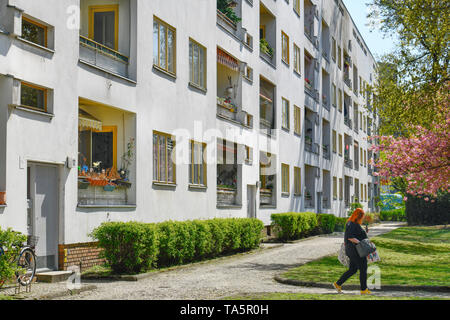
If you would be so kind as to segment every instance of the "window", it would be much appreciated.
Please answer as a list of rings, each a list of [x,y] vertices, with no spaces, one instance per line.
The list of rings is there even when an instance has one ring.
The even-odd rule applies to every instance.
[[[46,47],[48,46],[48,33],[47,27],[43,25],[33,21],[25,17],[22,17],[22,38],[29,41],[41,46]]]
[[[363,150],[361,146],[360,151],[360,165],[363,166]]]
[[[289,181],[289,165],[285,164],[282,164],[282,193],[289,194],[289,188],[290,190]]]
[[[342,89],[339,89],[338,92],[338,111],[342,112],[343,107],[342,100]]]
[[[294,132],[299,135],[301,135],[301,110],[298,106],[294,106],[294,123],[295,121],[294,128]]]
[[[173,154],[173,150],[175,146],[175,141],[173,140],[171,135],[163,133],[157,132],[153,132],[153,179],[155,182],[169,184],[176,184],[175,173],[175,162],[171,160],[175,155]]]
[[[289,37],[282,31],[281,39],[282,41],[282,59],[285,63],[289,64]]]
[[[189,183],[193,185],[197,185],[206,186],[206,166],[204,158],[205,154],[206,144],[197,142],[190,140],[190,160],[191,162],[189,166]]]
[[[339,199],[342,200],[343,198],[343,179],[341,178],[339,178]]]
[[[155,17],[153,24],[153,64],[157,67],[172,74],[176,74],[176,60],[175,56],[176,50],[176,29],[165,23]]]
[[[289,130],[290,126],[289,115],[289,101],[283,98],[282,99],[282,127]]]
[[[367,116],[364,116],[364,122],[363,127],[365,134],[367,131]]]
[[[118,37],[119,13],[118,15],[119,5],[106,5],[102,6],[89,6],[89,38],[105,46],[118,51]]]
[[[336,39],[335,41],[334,37],[332,37],[332,58],[336,63],[336,56],[337,52],[336,47]]]
[[[332,91],[331,95],[333,96],[331,96],[332,102],[332,106],[335,107],[337,106],[336,90],[336,86],[333,82],[332,87]]]
[[[249,147],[250,146],[245,146],[245,161],[247,164],[251,164],[253,161],[253,148]]]
[[[333,199],[336,200],[337,200],[337,177],[333,177]]]
[[[299,16],[300,14],[300,0],[294,0],[294,10]]]
[[[341,48],[342,47],[338,46],[338,68],[341,69],[342,67],[342,53]]]
[[[332,148],[334,153],[338,152],[337,151],[337,134],[335,130],[332,130]]]
[[[245,70],[244,77],[248,80],[253,81],[253,69],[247,65],[245,66]]]
[[[301,72],[301,52],[299,47],[295,44],[294,45],[294,71],[298,73],[299,75]]]
[[[342,156],[342,136],[343,135],[339,134],[339,140],[338,138],[339,148],[339,155]]]
[[[364,190],[365,188],[364,192],[365,198],[365,202],[369,201],[368,200],[367,187],[367,185],[364,185]]]
[[[21,82],[21,100],[20,104],[25,107],[38,110],[39,111],[47,112],[47,89],[30,84]]]
[[[363,119],[362,116],[362,112],[360,112],[360,130],[362,130]]]
[[[206,68],[207,64],[206,61],[206,49],[202,46],[190,38],[189,45],[189,51],[190,83],[203,89],[206,89]]]
[[[366,168],[367,164],[367,150],[364,150],[364,165]]]
[[[294,167],[294,194],[297,195],[301,195],[301,168],[297,167]]]
[[[85,130],[79,132],[79,153],[83,164],[93,168],[95,162],[98,170],[105,170],[114,168],[117,169],[117,126],[103,126],[101,130]]]
[[[361,182],[360,186],[361,194],[361,198],[363,198],[364,194],[363,185]]]
[[[260,28],[260,39],[265,39],[266,35],[266,27],[265,25],[261,25]]]

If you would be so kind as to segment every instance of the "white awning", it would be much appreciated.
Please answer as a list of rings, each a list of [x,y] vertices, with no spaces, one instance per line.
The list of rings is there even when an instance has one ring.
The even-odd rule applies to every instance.
[[[100,131],[102,130],[102,122],[83,110],[79,109],[79,128],[86,129],[90,129]]]

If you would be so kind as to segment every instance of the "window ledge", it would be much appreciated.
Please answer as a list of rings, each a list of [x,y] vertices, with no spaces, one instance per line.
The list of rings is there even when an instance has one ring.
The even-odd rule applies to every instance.
[[[193,88],[203,92],[203,93],[207,93],[207,89],[200,86],[190,81],[188,82],[189,86],[193,87]]]
[[[127,205],[89,205],[79,204],[78,203],[77,208],[84,209],[109,209],[114,208],[121,209],[119,208],[132,209],[137,208],[137,205],[133,204]]]
[[[247,160],[246,158],[245,163],[246,164],[251,166],[252,164],[253,166],[253,161],[251,160]]]
[[[288,193],[284,192],[282,192],[281,196],[284,197],[290,197],[290,193],[286,192]]]
[[[171,183],[165,183],[161,182],[153,181],[153,186],[157,186],[171,188],[175,189],[177,186],[177,184]]]
[[[129,78],[125,77],[113,72],[90,63],[84,60],[80,59],[79,58],[79,62],[89,66],[93,68],[104,72],[111,75],[129,82],[136,85],[137,83],[137,82]]]
[[[42,50],[52,54],[56,53],[55,52],[55,51],[49,48],[42,46],[30,41],[23,38],[19,36],[16,36],[16,39],[27,44],[35,47]]]
[[[203,185],[189,184],[189,189],[193,189],[206,190],[207,188],[207,186]]]
[[[294,135],[300,138],[301,138],[301,133],[295,132],[294,130]]]
[[[248,76],[243,76],[243,78],[249,82],[251,84],[253,84],[253,79],[246,77]]]
[[[293,71],[297,76],[302,77],[301,73],[294,69]]]
[[[303,195],[300,193],[294,193],[294,197],[300,197]]]
[[[290,134],[290,128],[289,128],[282,126],[282,130],[289,134]]]
[[[242,207],[242,205],[221,205],[217,204],[216,207],[218,209],[241,209]]]
[[[176,75],[165,70],[161,68],[154,64],[153,65],[153,69],[155,69],[155,70],[164,74],[174,79],[177,79]]]
[[[47,117],[51,119],[55,117],[55,115],[54,114],[43,111],[39,111],[25,106],[19,105],[10,105],[10,107],[14,108],[17,110],[23,111],[39,115]]]
[[[276,209],[276,205],[260,205],[260,208],[263,209]]]

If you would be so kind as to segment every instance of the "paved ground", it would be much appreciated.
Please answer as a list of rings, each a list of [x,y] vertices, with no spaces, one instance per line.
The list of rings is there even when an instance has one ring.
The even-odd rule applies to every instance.
[[[333,293],[335,290],[299,287],[281,284],[274,280],[274,276],[279,273],[302,264],[337,252],[343,240],[343,233],[326,236],[322,236],[250,254],[237,256],[201,264],[195,264],[181,269],[158,273],[150,277],[136,282],[114,281],[83,281],[83,285],[97,288],[76,295],[60,297],[57,299],[147,299],[170,300],[197,299],[202,300],[217,299],[238,294],[273,292]],[[27,294],[27,298],[34,299],[62,290],[67,290],[65,282],[58,284],[34,284],[31,294]],[[384,223],[373,227],[370,231],[369,236],[373,236],[391,231],[402,224],[396,223]],[[407,295],[420,296],[435,296],[438,294],[421,292],[410,293],[400,292],[381,292],[376,295],[395,296],[403,296]],[[450,293],[444,296],[450,299]],[[265,243],[266,247],[274,246]],[[358,293],[349,291],[348,293]]]

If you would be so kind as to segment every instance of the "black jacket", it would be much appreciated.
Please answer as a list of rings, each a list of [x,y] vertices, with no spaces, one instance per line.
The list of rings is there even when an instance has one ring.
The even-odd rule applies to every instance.
[[[346,225],[344,236],[344,241],[345,245],[346,253],[349,257],[358,257],[359,259],[359,256],[356,249],[356,245],[347,239],[351,238],[355,238],[359,240],[360,241],[368,238],[366,233],[362,227],[362,226],[358,224],[351,221],[349,221]]]

